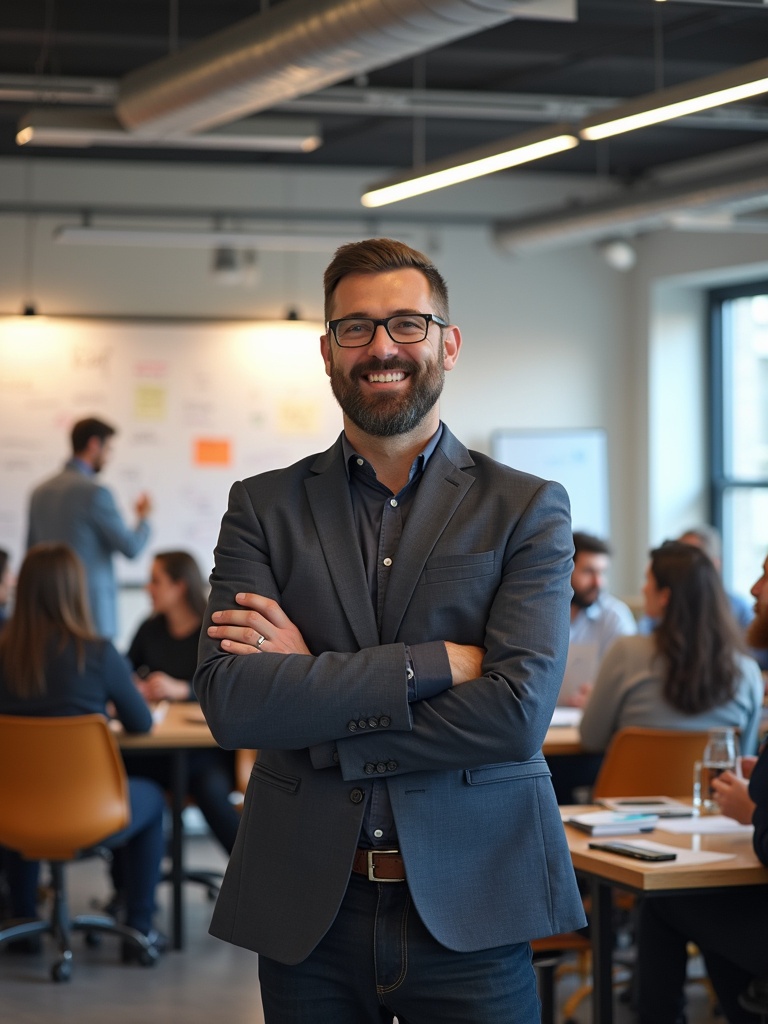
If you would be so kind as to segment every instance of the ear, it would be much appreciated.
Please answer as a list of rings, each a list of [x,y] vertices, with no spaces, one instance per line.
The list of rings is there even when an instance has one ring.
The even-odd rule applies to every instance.
[[[443,338],[444,358],[443,363],[445,371],[450,371],[454,366],[457,361],[462,342],[461,333],[458,327],[451,325],[443,331],[445,331]]]
[[[663,587],[658,592],[658,599],[661,605],[662,610],[666,612],[671,596],[671,587]]]
[[[320,335],[320,343],[321,353],[325,366],[326,375],[330,377],[331,373],[331,350],[332,340],[329,334]]]

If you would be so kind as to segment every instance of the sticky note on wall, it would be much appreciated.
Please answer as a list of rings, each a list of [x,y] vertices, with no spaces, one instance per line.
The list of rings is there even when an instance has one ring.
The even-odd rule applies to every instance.
[[[220,466],[225,467],[231,465],[232,459],[231,443],[228,439],[200,438],[194,440],[193,460],[196,465],[205,466]]]

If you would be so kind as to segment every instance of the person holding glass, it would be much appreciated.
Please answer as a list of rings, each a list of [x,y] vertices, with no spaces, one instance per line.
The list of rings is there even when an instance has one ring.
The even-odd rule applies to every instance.
[[[587,751],[605,751],[614,733],[628,726],[698,731],[727,726],[740,731],[741,752],[755,754],[763,695],[763,683],[758,665],[744,651],[718,574],[710,559],[694,546],[671,540],[652,551],[643,590],[646,614],[658,622],[651,635],[623,636],[611,646],[601,664],[592,694],[580,725],[581,742]]]

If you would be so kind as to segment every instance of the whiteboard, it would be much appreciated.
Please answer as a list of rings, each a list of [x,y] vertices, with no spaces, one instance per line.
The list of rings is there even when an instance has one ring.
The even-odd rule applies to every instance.
[[[570,496],[573,531],[584,531],[605,539],[610,536],[608,457],[606,432],[598,428],[583,429],[521,430],[498,430],[492,436],[492,455],[496,460],[520,470],[561,483]]]
[[[0,542],[18,566],[24,553],[28,502],[33,485],[58,471],[71,453],[69,434],[73,421],[94,415],[117,427],[113,456],[102,475],[129,525],[135,524],[134,504],[141,491],[149,492],[153,502],[152,535],[145,551],[133,561],[116,555],[117,578],[124,584],[145,584],[154,551],[182,548],[194,554],[205,577],[210,572],[214,547],[232,481],[288,464],[328,447],[339,433],[341,418],[325,374],[319,346],[323,324],[304,322],[163,322],[35,317],[0,318]]]

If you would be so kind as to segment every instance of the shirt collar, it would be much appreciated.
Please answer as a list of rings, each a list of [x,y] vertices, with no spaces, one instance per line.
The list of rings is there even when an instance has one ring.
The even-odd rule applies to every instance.
[[[412,464],[409,474],[410,480],[418,470],[424,470],[429,459],[436,449],[443,432],[443,425],[441,420],[436,431],[432,436],[423,450],[417,455]],[[345,432],[342,432],[342,444],[346,472],[349,480],[350,474],[350,459],[362,458],[351,444]]]

